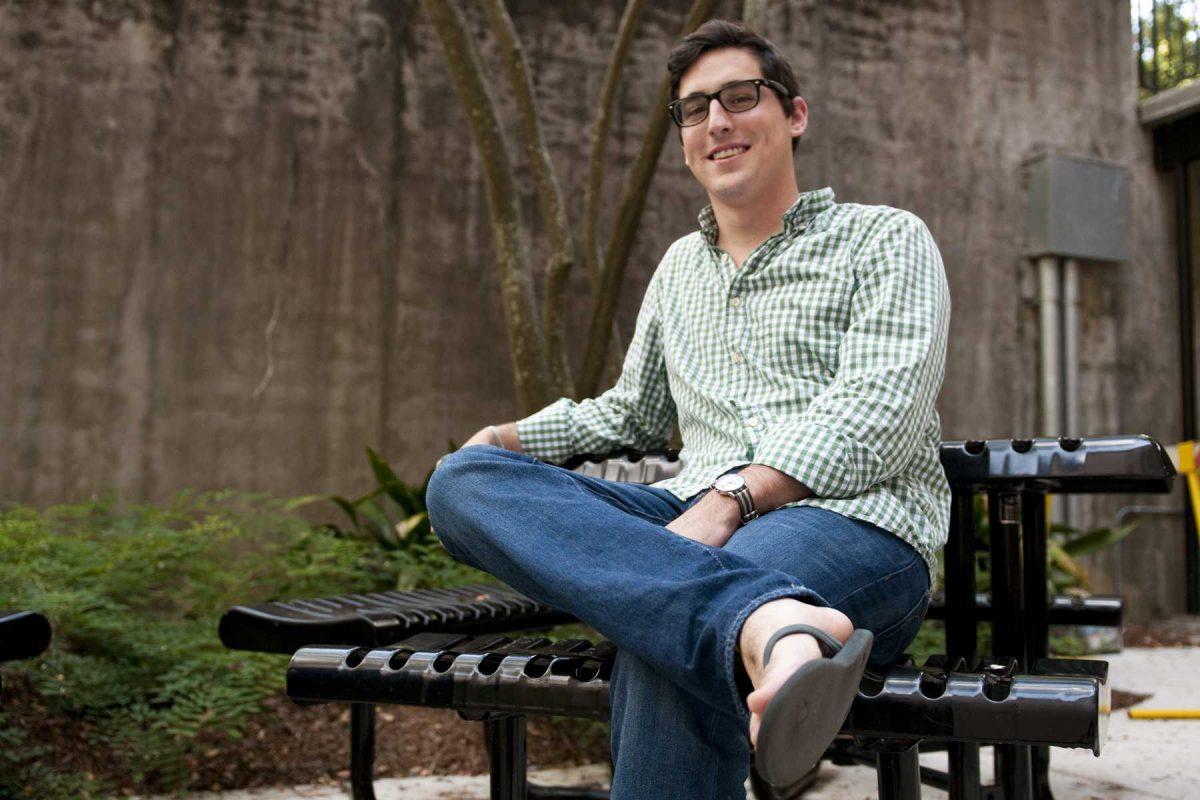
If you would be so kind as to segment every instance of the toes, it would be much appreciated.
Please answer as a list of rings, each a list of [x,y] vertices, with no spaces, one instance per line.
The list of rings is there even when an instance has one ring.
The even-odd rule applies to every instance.
[[[747,695],[747,705],[752,714],[760,714],[764,712],[768,704],[768,700],[765,694],[761,690],[756,690]]]

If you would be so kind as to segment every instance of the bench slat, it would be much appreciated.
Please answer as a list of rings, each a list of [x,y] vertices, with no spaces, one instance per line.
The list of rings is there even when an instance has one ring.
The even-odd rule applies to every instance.
[[[219,635],[224,645],[232,649],[291,654],[305,645],[328,644],[383,646],[429,630],[464,633],[542,628],[573,621],[573,617],[533,601],[506,587],[477,584],[455,588],[366,594],[309,601],[280,602],[230,608],[219,622]]]

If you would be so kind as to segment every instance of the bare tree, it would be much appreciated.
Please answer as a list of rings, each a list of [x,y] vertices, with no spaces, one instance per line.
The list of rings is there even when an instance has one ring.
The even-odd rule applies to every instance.
[[[501,54],[506,78],[514,98],[518,131],[536,190],[539,210],[547,235],[544,288],[540,304],[536,298],[531,263],[522,245],[515,173],[494,102],[484,79],[485,70],[471,38],[466,32],[458,4],[449,0],[422,0],[442,47],[454,90],[467,114],[472,138],[481,159],[507,332],[518,412],[526,415],[561,395],[580,397],[595,394],[612,350],[614,320],[620,289],[647,195],[670,124],[664,109],[669,99],[669,82],[663,81],[651,113],[640,153],[625,181],[614,224],[601,249],[598,223],[600,198],[612,110],[623,67],[645,4],[644,0],[628,0],[610,57],[593,130],[583,224],[583,261],[588,271],[592,304],[580,378],[572,380],[565,331],[567,279],[574,264],[575,243],[571,235],[558,181],[543,140],[526,59],[503,0],[477,0]],[[691,31],[711,16],[716,0],[694,0],[683,23],[681,36]]]

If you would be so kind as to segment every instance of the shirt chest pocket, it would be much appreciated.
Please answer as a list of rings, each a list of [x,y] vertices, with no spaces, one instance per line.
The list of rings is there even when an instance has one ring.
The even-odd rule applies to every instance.
[[[770,287],[756,293],[748,304],[754,339],[761,344],[762,350],[759,355],[765,365],[774,372],[785,374],[830,380],[837,371],[840,346],[850,323],[850,309],[854,286],[851,281],[835,275],[819,274],[804,277],[788,284]]]

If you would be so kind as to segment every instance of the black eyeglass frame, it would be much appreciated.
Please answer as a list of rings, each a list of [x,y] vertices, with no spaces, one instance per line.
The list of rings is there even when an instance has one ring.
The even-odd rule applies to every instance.
[[[777,93],[782,99],[791,100],[791,93],[783,84],[770,79],[760,78],[734,81],[723,86],[714,93],[697,92],[671,102],[667,107],[670,118],[680,128],[693,126],[703,123],[708,117],[712,100],[716,99],[727,113],[743,113],[757,107],[761,102],[761,87],[765,86]],[[721,94],[729,90],[749,83],[755,86],[756,98],[754,105],[738,111],[729,108],[721,98]],[[682,120],[682,104],[686,101],[701,97],[705,99],[705,115],[695,122],[684,124]]]

